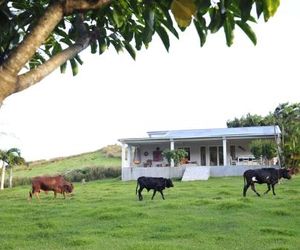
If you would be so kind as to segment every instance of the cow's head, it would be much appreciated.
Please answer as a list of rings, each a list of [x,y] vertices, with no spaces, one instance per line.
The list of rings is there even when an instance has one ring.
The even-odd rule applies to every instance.
[[[280,172],[281,177],[287,179],[291,179],[291,177],[290,170],[288,169],[283,168],[279,170]]]
[[[72,183],[70,183],[66,182],[63,187],[64,187],[64,191],[68,193],[72,193],[72,192],[74,188]]]
[[[174,187],[174,186],[171,179],[166,179],[166,186],[167,188]]]

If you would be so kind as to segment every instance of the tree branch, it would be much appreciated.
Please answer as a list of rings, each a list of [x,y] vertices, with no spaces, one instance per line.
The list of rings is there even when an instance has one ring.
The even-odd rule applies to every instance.
[[[91,38],[87,29],[84,23],[82,14],[77,14],[75,20],[74,25],[79,34],[78,38],[73,45],[66,49],[55,55],[50,59],[41,65],[34,69],[28,72],[23,74],[18,77],[16,93],[17,92],[21,91],[31,86],[40,81],[55,70],[57,68],[68,60],[74,57],[83,50],[88,47]]]
[[[13,75],[17,75],[24,66],[32,57],[36,51],[40,46],[48,37],[53,31],[57,24],[62,20],[63,16],[63,5],[58,1],[48,6],[43,17],[40,18],[37,24],[29,34],[25,38],[21,44],[14,50],[12,52],[2,65],[3,69],[7,70]]]
[[[98,9],[112,2],[112,0],[66,0],[65,2],[65,6],[64,13],[67,15],[74,12],[75,11],[83,11],[87,10]]]
[[[38,67],[28,72],[23,74],[18,77],[16,93],[17,92],[21,91],[35,84],[40,81],[68,60],[71,59],[84,49],[88,47],[90,39],[90,37],[86,36],[79,41],[73,45],[57,54],[47,61]]]
[[[36,83],[52,72],[63,63],[72,58],[89,45],[90,37],[87,33],[80,35],[81,39],[77,41],[72,46],[51,58],[47,62],[33,70],[19,76],[18,75],[21,70],[32,57],[37,50],[46,40],[53,31],[57,25],[63,18],[63,16],[77,11],[81,12],[94,9],[98,9],[105,6],[114,0],[53,0],[46,9],[44,14],[38,21],[34,28],[29,32],[21,43],[14,49],[0,66],[0,103],[7,97],[12,94],[20,91]],[[83,29],[83,22],[81,22],[80,26],[77,27],[80,33]]]

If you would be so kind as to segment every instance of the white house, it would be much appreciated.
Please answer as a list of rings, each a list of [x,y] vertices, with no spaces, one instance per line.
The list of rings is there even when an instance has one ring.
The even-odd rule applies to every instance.
[[[281,133],[278,126],[259,126],[255,127],[248,127],[228,128],[206,129],[156,131],[148,132],[148,137],[144,138],[128,138],[119,140],[122,144],[122,180],[129,180],[137,179],[140,175],[155,176],[161,176],[171,178],[182,178],[186,168],[191,166],[196,167],[209,167],[210,171],[210,176],[241,175],[246,168],[261,167],[261,162],[255,159],[251,153],[249,145],[253,140],[260,139],[279,140]],[[162,152],[166,149],[177,149],[180,148],[185,149],[188,153],[186,161],[176,168],[173,163],[169,166],[167,162],[162,156]]]

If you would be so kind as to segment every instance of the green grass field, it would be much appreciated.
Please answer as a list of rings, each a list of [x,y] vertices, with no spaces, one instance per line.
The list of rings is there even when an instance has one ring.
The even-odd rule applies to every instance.
[[[32,177],[42,175],[50,175],[61,174],[69,170],[76,169],[80,169],[86,167],[92,167],[96,166],[107,167],[116,167],[121,168],[121,158],[108,158],[104,157],[102,153],[98,151],[88,153],[80,155],[64,158],[54,161],[50,161],[40,164],[29,165],[29,167],[16,167],[14,170],[14,177]]]
[[[0,234],[0,249],[144,249],[238,249],[270,249],[274,250],[299,249],[300,243],[300,175],[282,184],[276,186],[277,196],[275,197],[270,193],[259,198],[250,189],[246,198],[241,197],[243,182],[242,177],[212,178],[207,181],[181,182],[174,181],[175,188],[168,189],[164,192],[166,200],[162,200],[159,194],[151,201],[152,192],[143,191],[144,200],[140,202],[135,195],[136,181],[124,182],[117,180],[109,180],[90,182],[85,184],[75,183],[75,195],[64,200],[61,196],[54,200],[52,193],[46,194],[42,193],[40,202],[34,199],[31,203],[27,201],[29,186],[22,186],[0,192],[1,205],[0,210],[1,227]],[[260,193],[266,190],[266,185],[257,185],[257,189]]]

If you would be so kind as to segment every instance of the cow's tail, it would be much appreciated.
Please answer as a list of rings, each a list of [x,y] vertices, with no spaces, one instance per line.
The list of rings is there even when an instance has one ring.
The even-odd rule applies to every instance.
[[[32,197],[32,191],[30,189],[29,194],[29,198],[31,201]]]

